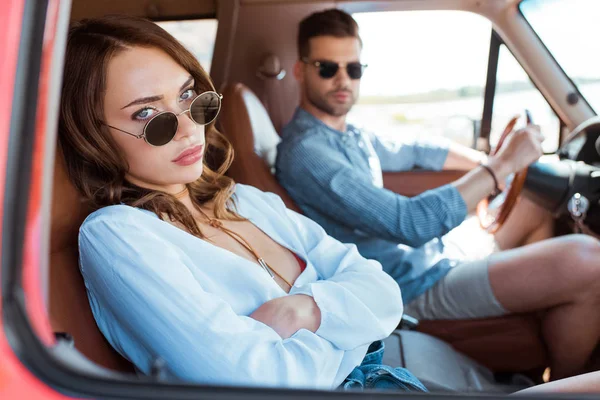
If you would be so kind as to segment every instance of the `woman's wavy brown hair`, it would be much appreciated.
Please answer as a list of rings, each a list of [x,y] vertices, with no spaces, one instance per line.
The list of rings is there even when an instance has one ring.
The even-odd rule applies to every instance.
[[[191,53],[161,27],[146,19],[126,16],[108,16],[103,18],[85,20],[75,23],[69,31],[66,51],[59,124],[59,146],[65,160],[68,174],[74,185],[93,209],[119,204],[124,204],[152,211],[162,219],[167,218],[184,226],[190,233],[203,238],[203,234],[188,209],[172,195],[134,185],[125,179],[128,166],[126,159],[104,124],[104,98],[106,87],[106,72],[110,60],[119,53],[133,47],[155,47],[165,52],[194,77],[197,92],[214,91],[210,78]],[[198,207],[213,200],[215,217],[223,219],[242,220],[235,210],[235,205],[232,197],[234,181],[224,175],[233,160],[233,150],[230,144],[215,128],[213,122],[205,128],[206,149],[202,176],[196,181],[187,185],[194,203]]]

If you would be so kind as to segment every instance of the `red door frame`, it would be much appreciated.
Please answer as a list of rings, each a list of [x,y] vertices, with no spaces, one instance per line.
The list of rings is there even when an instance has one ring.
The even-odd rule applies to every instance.
[[[39,278],[40,266],[40,218],[45,142],[47,107],[46,101],[51,77],[51,63],[54,50],[55,31],[60,0],[50,0],[48,4],[47,21],[45,28],[38,102],[37,108],[35,140],[28,212],[25,234],[23,284],[27,300],[27,310],[36,333],[45,344],[51,344],[53,339],[42,296],[41,283]],[[0,90],[0,221],[4,218],[5,212],[12,212],[4,209],[7,162],[12,111],[23,17],[26,0],[4,0],[0,13]],[[67,399],[39,380],[22,364],[13,351],[6,337],[2,319],[0,317],[0,398],[13,399]],[[0,228],[0,240],[3,235]]]

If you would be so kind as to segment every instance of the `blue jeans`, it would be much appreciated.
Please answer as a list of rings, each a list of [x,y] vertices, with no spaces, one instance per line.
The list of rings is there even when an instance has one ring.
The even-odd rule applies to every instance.
[[[428,392],[427,390],[419,380],[407,370],[399,367],[395,368],[381,364],[384,351],[384,343],[381,341],[376,341],[370,345],[369,349],[360,366],[356,367],[339,387],[343,390],[385,389],[392,389],[406,391]]]

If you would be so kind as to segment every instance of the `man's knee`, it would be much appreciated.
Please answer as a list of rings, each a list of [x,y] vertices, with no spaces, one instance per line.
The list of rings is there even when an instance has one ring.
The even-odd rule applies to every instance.
[[[573,242],[569,249],[569,253],[574,254],[578,259],[581,264],[585,264],[595,269],[600,269],[600,240],[588,235],[579,234],[569,235],[569,239]]]
[[[561,250],[568,254],[568,260],[564,263],[560,267],[565,269],[565,273],[578,274],[586,282],[586,286],[596,293],[594,294],[600,297],[600,241],[592,236],[578,234],[570,235],[565,238],[569,242]]]
[[[552,246],[548,247],[546,251],[550,253],[545,255],[552,261],[551,265],[559,271],[564,271],[565,274],[573,273],[582,274],[600,274],[600,241],[590,236],[581,234],[571,234],[554,240]]]

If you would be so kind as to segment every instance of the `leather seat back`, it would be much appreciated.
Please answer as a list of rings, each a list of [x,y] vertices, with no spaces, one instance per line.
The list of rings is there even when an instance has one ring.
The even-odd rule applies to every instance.
[[[275,193],[283,199],[288,208],[300,212],[298,207],[284,189],[279,184],[273,174],[276,155],[276,147],[280,139],[265,108],[261,102],[251,90],[241,83],[226,84],[222,91],[223,97],[223,105],[219,120],[221,130],[231,143],[235,152],[235,159],[228,173],[236,182],[253,186],[263,191]]]
[[[64,160],[61,153],[57,152],[54,174],[51,225],[50,264],[50,308],[49,313],[52,327],[55,332],[66,332],[73,337],[76,349],[89,359],[102,366],[113,370],[129,372],[133,371],[133,366],[112,348],[98,329],[89,305],[84,282],[79,270],[78,259],[78,232],[81,224],[90,211],[69,180],[66,172]]]

